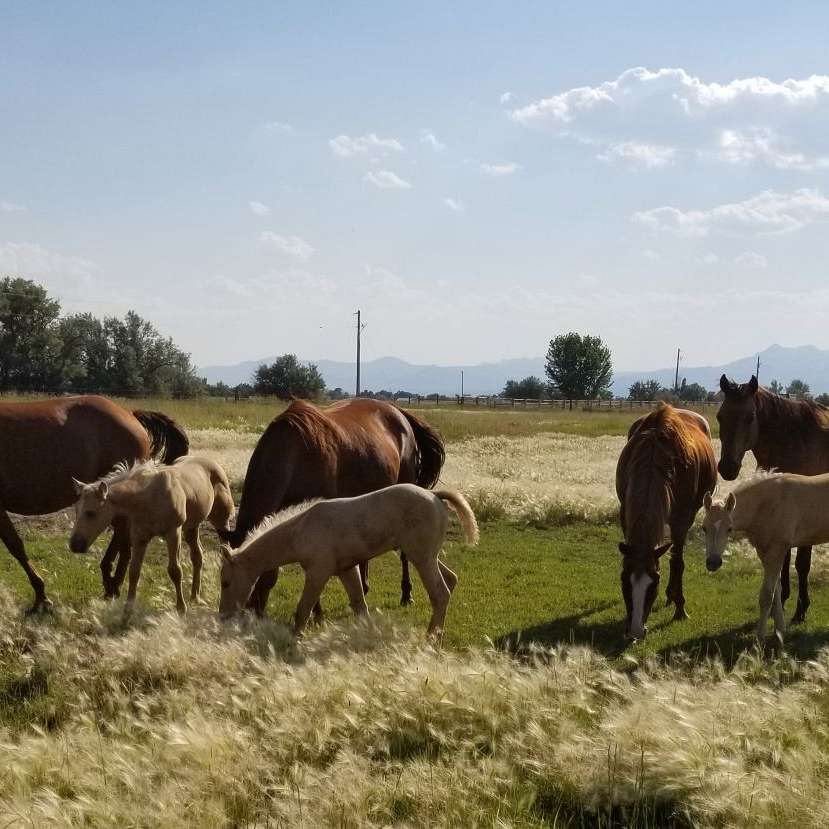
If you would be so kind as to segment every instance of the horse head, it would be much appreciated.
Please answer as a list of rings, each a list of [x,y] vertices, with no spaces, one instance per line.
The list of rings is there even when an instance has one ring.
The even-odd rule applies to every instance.
[[[75,506],[75,521],[69,541],[69,549],[75,553],[85,553],[89,547],[106,527],[112,522],[114,515],[114,510],[109,498],[109,488],[106,481],[101,481],[91,484],[85,484],[73,478],[73,483],[78,499]]]
[[[725,480],[734,480],[738,476],[745,453],[753,449],[757,442],[759,433],[756,404],[756,396],[758,389],[757,377],[753,375],[748,383],[738,384],[729,380],[724,373],[720,379],[720,387],[725,397],[716,416],[720,426],[721,455],[718,467],[719,472]]]
[[[623,558],[621,580],[622,592],[626,607],[626,623],[625,636],[630,639],[643,639],[647,632],[646,623],[657,594],[660,580],[659,559],[671,546],[670,542],[654,548],[643,544],[628,544],[623,542],[618,545]]]

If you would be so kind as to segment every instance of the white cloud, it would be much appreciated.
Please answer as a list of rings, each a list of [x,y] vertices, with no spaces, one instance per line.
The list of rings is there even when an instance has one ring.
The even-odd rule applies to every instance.
[[[513,110],[509,117],[524,125],[551,129],[557,135],[608,148],[629,144],[669,147],[689,157],[702,157],[737,164],[760,163],[784,169],[808,170],[829,165],[824,137],[829,126],[829,76],[823,74],[777,82],[761,77],[739,78],[726,83],[707,83],[680,68],[664,68],[653,71],[639,67],[626,70],[615,79],[593,86],[577,87]],[[635,154],[627,160],[641,160]]]
[[[509,91],[502,93],[499,100],[501,104],[506,104],[510,102],[514,97],[513,93]]]
[[[720,257],[716,254],[710,251],[696,258],[697,263],[702,265],[709,266],[716,264],[720,261]]]
[[[0,213],[6,213],[23,212],[27,209],[23,206],[15,203],[4,201],[0,201]]]
[[[673,163],[676,153],[676,149],[671,147],[633,142],[628,141],[610,145],[602,152],[597,155],[598,159],[606,162],[627,161],[649,168],[663,167]]]
[[[829,200],[816,189],[802,188],[789,193],[766,191],[745,201],[721,205],[707,210],[692,210],[684,211],[671,206],[660,207],[635,213],[632,218],[636,222],[654,231],[668,231],[684,236],[706,236],[712,231],[731,233],[775,234],[794,231],[816,222],[829,220]]]
[[[269,231],[263,231],[259,237],[260,241],[267,244],[288,255],[300,261],[306,261],[311,258],[315,251],[314,247],[302,238],[294,235],[289,235],[285,236]]]
[[[264,124],[263,129],[265,132],[273,135],[283,135],[292,134],[294,131],[294,127],[290,124],[278,121],[274,121]]]
[[[270,207],[263,203],[256,201],[249,201],[249,209],[254,215],[262,217],[270,214]]]
[[[364,136],[353,138],[343,134],[329,140],[329,146],[335,155],[342,158],[347,158],[372,152],[384,152],[388,151],[403,152],[405,147],[395,138],[380,138],[374,132]]]
[[[447,197],[442,201],[448,208],[455,212],[464,212],[466,208],[463,202],[457,199],[451,197]]]
[[[767,258],[761,254],[753,251],[745,251],[735,258],[735,263],[738,265],[750,268],[761,269],[766,268],[768,264]]]
[[[441,152],[446,149],[446,144],[438,140],[432,131],[425,130],[421,130],[420,135],[420,142],[430,147],[437,152]]]
[[[521,166],[514,162],[504,162],[506,163],[494,164],[482,163],[479,168],[487,175],[495,177],[499,177],[508,176],[514,174]]]
[[[366,174],[364,179],[380,189],[410,189],[412,185],[392,172],[387,170],[380,170],[378,171],[371,171]]]
[[[4,275],[31,278],[43,284],[51,291],[71,303],[84,302],[87,297],[94,296],[97,301],[111,298],[110,285],[99,280],[100,268],[98,264],[88,259],[64,254],[44,247],[38,244],[25,242],[21,243],[9,242],[0,245],[0,272]],[[118,297],[123,300],[123,290]]]

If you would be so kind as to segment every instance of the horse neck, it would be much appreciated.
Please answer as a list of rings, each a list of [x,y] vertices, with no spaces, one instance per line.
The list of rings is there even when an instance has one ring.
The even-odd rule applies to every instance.
[[[817,424],[811,425],[806,429],[799,423],[794,426],[791,421],[798,417],[795,401],[783,401],[787,406],[782,409],[775,405],[772,393],[762,389],[758,393],[756,408],[758,424],[758,439],[752,451],[760,468],[803,474],[816,474],[829,470],[829,442],[826,431]]]
[[[670,485],[665,474],[654,466],[648,466],[643,474],[631,476],[625,493],[626,541],[630,544],[643,544],[656,547],[663,539],[665,525],[669,518],[672,496]]]
[[[296,561],[295,548],[296,532],[293,527],[294,521],[289,521],[284,524],[277,525],[269,529],[246,545],[244,549],[234,555],[234,561],[254,578],[258,578],[262,573]]]

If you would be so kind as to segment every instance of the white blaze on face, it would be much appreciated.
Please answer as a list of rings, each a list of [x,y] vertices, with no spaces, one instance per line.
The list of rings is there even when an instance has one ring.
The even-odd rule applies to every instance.
[[[649,587],[653,582],[653,578],[647,572],[641,573],[633,573],[630,578],[632,591],[632,609],[630,631],[631,635],[636,636],[641,636],[643,632],[644,603],[646,594]]]

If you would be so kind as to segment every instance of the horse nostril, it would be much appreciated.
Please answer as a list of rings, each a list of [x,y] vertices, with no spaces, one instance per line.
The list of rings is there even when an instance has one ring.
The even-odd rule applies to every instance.
[[[714,572],[721,568],[722,560],[711,559],[706,560],[706,565],[709,572]]]

